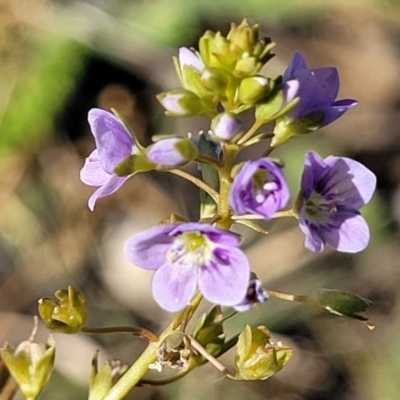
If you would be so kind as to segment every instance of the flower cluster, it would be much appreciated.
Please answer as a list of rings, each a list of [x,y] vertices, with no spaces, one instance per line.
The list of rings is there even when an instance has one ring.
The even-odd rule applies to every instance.
[[[357,252],[365,249],[369,240],[369,229],[359,211],[371,198],[375,189],[376,180],[373,173],[357,162],[347,158],[335,157],[322,158],[312,152],[306,153],[299,194],[293,209],[285,210],[290,201],[290,193],[282,169],[282,163],[267,157],[274,148],[284,143],[292,136],[311,132],[330,124],[358,103],[352,99],[336,100],[339,88],[338,71],[333,67],[309,69],[302,55],[297,51],[282,77],[274,79],[260,75],[260,70],[272,56],[271,51],[273,44],[269,38],[259,38],[258,26],[250,26],[246,20],[238,26],[233,24],[226,38],[221,33],[207,32],[199,41],[199,51],[182,47],[174,61],[182,87],[160,94],[158,98],[168,115],[178,117],[197,115],[205,116],[210,119],[209,141],[202,141],[170,135],[144,149],[119,117],[104,110],[94,109],[89,112],[89,122],[97,147],[87,159],[81,173],[81,179],[86,184],[99,187],[88,201],[91,211],[97,199],[115,192],[134,174],[155,169],[172,172],[191,162],[198,163],[203,174],[203,180],[182,171],[179,175],[185,177],[205,191],[213,202],[211,219],[205,215],[197,222],[170,222],[147,230],[129,239],[125,249],[128,259],[139,268],[155,271],[152,290],[155,299],[162,308],[171,312],[180,310],[189,304],[197,290],[211,303],[234,307],[238,311],[245,311],[256,303],[265,301],[268,296],[261,283],[251,272],[247,258],[239,248],[240,238],[228,230],[237,221],[259,231],[264,231],[253,221],[259,219],[269,220],[278,216],[295,216],[305,237],[305,247],[314,252],[321,252],[326,244],[341,252]],[[269,146],[260,158],[235,165],[235,157],[243,148],[271,137],[264,134],[257,134],[257,129],[265,123],[274,121],[275,125]],[[245,128],[240,117],[242,111],[253,109],[256,121],[252,127]],[[203,143],[211,143],[207,149]]]

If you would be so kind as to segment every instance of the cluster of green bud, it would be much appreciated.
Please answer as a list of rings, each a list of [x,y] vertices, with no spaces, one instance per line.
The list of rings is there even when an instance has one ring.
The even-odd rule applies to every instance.
[[[86,299],[83,294],[70,285],[67,290],[65,289],[59,290],[55,292],[55,299],[49,298],[43,298],[39,300],[38,310],[40,316],[48,328],[52,331],[71,334],[79,332],[85,326],[88,315]]]
[[[214,68],[224,71],[233,77],[241,79],[246,77],[253,76],[258,73],[265,63],[273,56],[270,52],[274,45],[269,38],[259,39],[259,27],[257,24],[250,27],[246,19],[238,26],[233,23],[229,32],[226,38],[219,32],[207,31],[201,38],[199,44],[199,51],[203,61],[208,68]]]
[[[259,38],[259,25],[250,26],[246,18],[240,25],[232,24],[229,32],[226,37],[219,32],[208,31],[200,38],[198,51],[194,51],[184,48],[180,49],[179,57],[174,58],[176,70],[182,84],[181,88],[162,93],[157,97],[166,110],[166,115],[178,117],[197,115],[201,115],[212,119],[218,114],[221,106],[225,112],[237,114],[261,102],[268,101],[269,97],[276,91],[276,82],[272,79],[259,75],[260,69],[274,56],[271,52],[274,45],[270,38]]]

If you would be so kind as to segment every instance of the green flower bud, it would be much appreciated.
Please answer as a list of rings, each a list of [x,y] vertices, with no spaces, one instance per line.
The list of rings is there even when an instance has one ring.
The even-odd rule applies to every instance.
[[[240,101],[245,104],[254,104],[266,97],[269,93],[270,89],[270,79],[266,78],[262,76],[256,76],[243,79],[240,84],[238,93]]]
[[[6,343],[4,347],[0,349],[0,354],[10,373],[18,384],[25,397],[29,400],[34,400],[39,394],[50,378],[53,369],[55,354],[55,342],[51,334],[46,345],[34,342],[33,336],[27,341],[22,342],[14,349]]]
[[[55,292],[55,299],[47,298],[43,298],[39,300],[38,310],[41,318],[49,329],[56,332],[69,333],[77,333],[84,327],[88,316],[86,301],[86,299],[83,294],[73,287],[69,285],[68,290],[64,289]]]
[[[240,335],[237,344],[237,354],[235,358],[235,364],[237,373],[235,378],[245,380],[265,380],[281,370],[289,360],[293,354],[293,350],[287,347],[284,347],[279,343],[275,345],[269,341],[270,335],[268,329],[262,326],[256,328],[252,328],[248,324]]]
[[[220,352],[225,340],[225,336],[222,325],[223,321],[223,315],[220,306],[214,306],[207,315],[205,312],[196,323],[192,336],[203,346],[208,353],[217,358]],[[203,359],[200,362],[202,363],[206,361]]]

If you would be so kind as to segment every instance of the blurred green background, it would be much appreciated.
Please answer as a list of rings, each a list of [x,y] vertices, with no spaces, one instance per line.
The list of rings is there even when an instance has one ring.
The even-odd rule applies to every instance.
[[[274,338],[294,347],[296,354],[284,370],[268,381],[246,383],[227,381],[208,364],[183,380],[166,387],[137,389],[128,398],[152,399],[341,400],[398,400],[400,396],[400,299],[400,252],[399,241],[400,203],[400,3],[387,0],[321,0],[151,0],[80,1],[54,0],[0,0],[0,343],[7,341],[14,345],[29,337],[39,297],[51,296],[57,289],[73,285],[80,288],[89,299],[91,326],[139,324],[158,332],[171,318],[160,310],[150,295],[151,273],[131,267],[123,254],[123,243],[133,234],[154,225],[174,211],[196,219],[198,202],[196,188],[169,174],[153,173],[134,177],[115,195],[99,200],[94,214],[87,209],[87,200],[93,190],[79,182],[79,172],[94,143],[85,118],[90,107],[116,108],[129,122],[145,145],[155,133],[183,134],[209,128],[206,121],[198,118],[177,120],[165,118],[153,95],[178,85],[171,58],[180,46],[197,46],[198,37],[207,29],[228,31],[230,22],[239,23],[245,17],[261,26],[261,36],[271,36],[276,43],[276,57],[266,66],[265,73],[272,77],[282,74],[296,49],[301,51],[311,67],[336,66],[341,74],[340,98],[355,98],[361,103],[334,124],[306,137],[295,138],[276,153],[286,161],[285,171],[293,190],[297,190],[304,153],[311,148],[322,153],[355,157],[378,175],[378,191],[371,205],[363,211],[371,226],[372,238],[369,249],[355,256],[326,251],[318,256],[303,249],[303,237],[294,221],[269,223],[270,236],[261,239],[246,230],[241,230],[253,270],[258,273],[266,288],[304,295],[317,287],[340,288],[371,299],[375,303],[367,315],[377,327],[371,333],[362,323],[318,314],[299,306],[272,299],[257,309],[226,323],[229,334],[249,323],[268,325]],[[129,335],[106,336],[57,335],[56,373],[39,399],[46,400],[86,399],[91,356],[99,348],[102,359],[118,359],[129,364],[145,345]],[[37,338],[46,340],[48,333],[42,325]],[[224,356],[222,361],[231,366],[233,353]]]

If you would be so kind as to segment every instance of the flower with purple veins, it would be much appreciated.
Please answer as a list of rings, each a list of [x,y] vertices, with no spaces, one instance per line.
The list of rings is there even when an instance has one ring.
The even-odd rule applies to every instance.
[[[309,69],[302,55],[296,51],[290,64],[286,70],[283,76],[282,86],[285,98],[285,103],[288,104],[297,97],[299,98],[298,104],[282,117],[278,118],[274,131],[275,136],[272,141],[272,146],[276,146],[286,141],[292,136],[308,133],[331,123],[340,117],[350,108],[358,104],[356,100],[348,99],[336,100],[339,89],[339,77],[337,69],[333,67],[326,67],[313,69]]]
[[[322,120],[318,127],[326,126],[331,123],[342,115],[351,107],[357,105],[357,101],[350,99],[336,100],[339,89],[339,77],[337,69],[333,67],[327,67],[312,69],[308,69],[306,62],[300,52],[296,52],[293,57],[292,61],[283,75],[283,84],[295,79],[300,83],[296,94],[300,99],[299,104],[290,111],[288,115],[292,120],[312,114],[321,114]],[[293,98],[293,93],[289,95]]]
[[[267,291],[262,288],[262,283],[257,277],[255,273],[251,272],[249,284],[248,289],[246,295],[242,301],[233,307],[237,312],[245,312],[251,309],[255,305],[267,301],[269,297]]]
[[[306,236],[305,247],[314,252],[321,252],[326,244],[339,251],[351,253],[362,251],[368,244],[370,235],[367,223],[359,213],[359,209],[369,202],[374,192],[376,185],[376,177],[371,171],[361,164],[348,158],[330,156],[325,159],[320,158],[315,152],[308,152],[305,157],[305,165],[301,181],[301,190],[297,207],[300,228]]]
[[[262,158],[258,160],[246,162],[235,177],[232,184],[229,196],[229,204],[236,215],[243,215],[248,213],[259,215],[267,219],[271,218],[275,212],[285,207],[290,197],[290,193],[283,174],[280,168],[273,162],[267,158]]]
[[[194,223],[184,223],[182,224],[169,224],[151,228],[134,236],[126,242],[125,251],[128,258],[132,263],[141,268],[156,271],[153,279],[152,288],[153,296],[160,306],[171,313],[177,311],[189,304],[198,286],[205,299],[213,303],[228,306],[236,305],[244,298],[248,288],[249,278],[249,266],[246,256],[238,247],[240,239],[237,235],[206,224]]]
[[[132,138],[120,121],[111,113],[101,109],[91,109],[88,115],[88,119],[96,144],[96,148],[87,158],[83,167],[80,173],[80,179],[87,185],[99,187],[90,198],[88,203],[89,207],[92,212],[98,198],[106,196],[113,193],[119,189],[128,178],[117,176],[114,172],[114,168],[126,158],[132,154],[134,147],[134,143]]]

